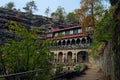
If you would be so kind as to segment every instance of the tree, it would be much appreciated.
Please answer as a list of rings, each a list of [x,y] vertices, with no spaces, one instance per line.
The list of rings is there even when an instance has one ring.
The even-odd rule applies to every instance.
[[[48,15],[50,11],[49,6],[47,9],[46,7],[45,13],[48,18]]]
[[[22,8],[28,13],[31,14],[33,14],[33,11],[37,11],[38,10],[36,5],[34,1],[30,1],[32,2],[29,2],[25,5],[27,6]]]
[[[0,54],[0,70],[1,68],[0,74],[7,75],[9,74],[23,72],[31,70],[35,70],[47,68],[50,68],[50,66],[49,62],[52,58],[52,54],[50,53],[48,45],[46,40],[40,40],[38,39],[38,35],[35,34],[34,31],[29,31],[25,29],[26,28],[14,22],[10,22],[9,26],[9,30],[10,32],[15,34],[16,36],[15,35],[14,39],[7,39],[9,43],[5,45],[0,48],[1,53]],[[44,77],[44,80],[48,80],[49,75],[49,71],[43,71],[41,72],[31,73],[19,76],[9,77],[6,78],[6,80],[43,80]]]
[[[51,14],[51,16],[54,16],[54,18],[59,20],[60,21],[64,21],[65,20],[65,16],[66,12],[65,12],[64,8],[63,8],[60,6],[59,6],[56,11]]]
[[[5,8],[10,9],[12,10],[14,7],[15,6],[13,2],[10,2],[6,4]]]
[[[80,22],[79,18],[79,14],[78,16],[75,12],[71,12],[67,14],[66,19],[73,22],[78,23]]]
[[[100,19],[102,15],[104,10],[103,11],[103,7],[101,3],[101,0],[81,0],[81,8],[77,10],[76,9],[77,15],[78,13],[81,17],[82,24],[81,22],[83,30],[86,34],[86,32],[87,30],[90,34],[94,32],[92,31],[93,32],[89,32],[88,27],[92,29],[93,30],[94,30],[96,21]]]

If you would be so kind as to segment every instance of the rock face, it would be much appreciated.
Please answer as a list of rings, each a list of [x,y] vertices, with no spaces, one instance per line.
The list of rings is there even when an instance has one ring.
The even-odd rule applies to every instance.
[[[45,17],[38,15],[30,15],[26,13],[20,12],[14,11],[16,10],[11,10],[3,8],[0,8],[0,43],[5,43],[5,40],[3,40],[7,37],[14,37],[14,35],[9,32],[8,29],[8,28],[5,24],[9,21],[15,21],[28,28],[35,28],[33,27],[43,28],[41,26],[46,24],[50,24],[51,22],[50,18]]]
[[[114,71],[115,73],[114,68],[114,57],[112,56],[114,56],[112,52],[112,44],[111,43],[113,42],[109,41],[107,45],[105,47],[103,54],[100,55],[98,60],[100,68],[101,68],[104,74],[105,78],[105,80],[115,80]]]
[[[4,23],[5,23],[10,20],[18,22],[23,25],[27,27],[40,27],[41,25],[50,23],[50,19],[49,18],[38,15],[30,15],[26,13],[14,11],[15,10],[10,10],[2,8],[0,8],[0,26],[3,26],[4,28]]]
[[[116,25],[114,29],[114,32],[113,32],[111,41],[109,41],[108,45],[107,45],[105,50],[103,54],[103,55],[100,56],[100,59],[101,67],[103,71],[106,76],[106,79],[104,80],[120,80],[120,0],[110,0],[111,4],[111,5],[115,6],[113,5],[117,5],[117,8],[116,8],[114,13],[113,14],[114,19],[116,20]]]

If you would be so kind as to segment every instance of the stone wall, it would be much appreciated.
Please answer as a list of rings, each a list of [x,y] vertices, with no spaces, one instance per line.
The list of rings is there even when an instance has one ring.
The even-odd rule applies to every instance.
[[[112,50],[112,47],[111,42],[108,42],[108,43],[105,47],[103,54],[102,54],[98,57],[98,61],[97,62],[103,72],[105,76],[105,80],[115,80],[114,77],[114,57],[112,56],[114,56],[111,50]]]

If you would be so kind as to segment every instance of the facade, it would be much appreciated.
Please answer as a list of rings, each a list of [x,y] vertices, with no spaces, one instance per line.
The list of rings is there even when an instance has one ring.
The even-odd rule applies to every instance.
[[[84,34],[82,31],[82,30],[81,26],[72,26],[74,27],[64,28],[57,28],[57,29],[53,27],[49,27],[48,30],[46,37],[52,41],[50,42],[51,48],[51,52],[55,53],[54,54],[54,58],[53,65],[56,67],[62,65],[64,70],[73,70],[75,66],[81,63],[89,62],[89,51],[88,46],[90,46],[92,42],[92,37],[89,35]]]

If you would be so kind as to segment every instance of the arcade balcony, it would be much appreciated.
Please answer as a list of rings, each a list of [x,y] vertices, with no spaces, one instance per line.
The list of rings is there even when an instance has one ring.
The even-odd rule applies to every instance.
[[[92,39],[89,37],[78,37],[76,38],[64,39],[58,40],[54,40],[50,42],[51,49],[54,50],[67,49],[85,49],[89,47],[92,43]]]

